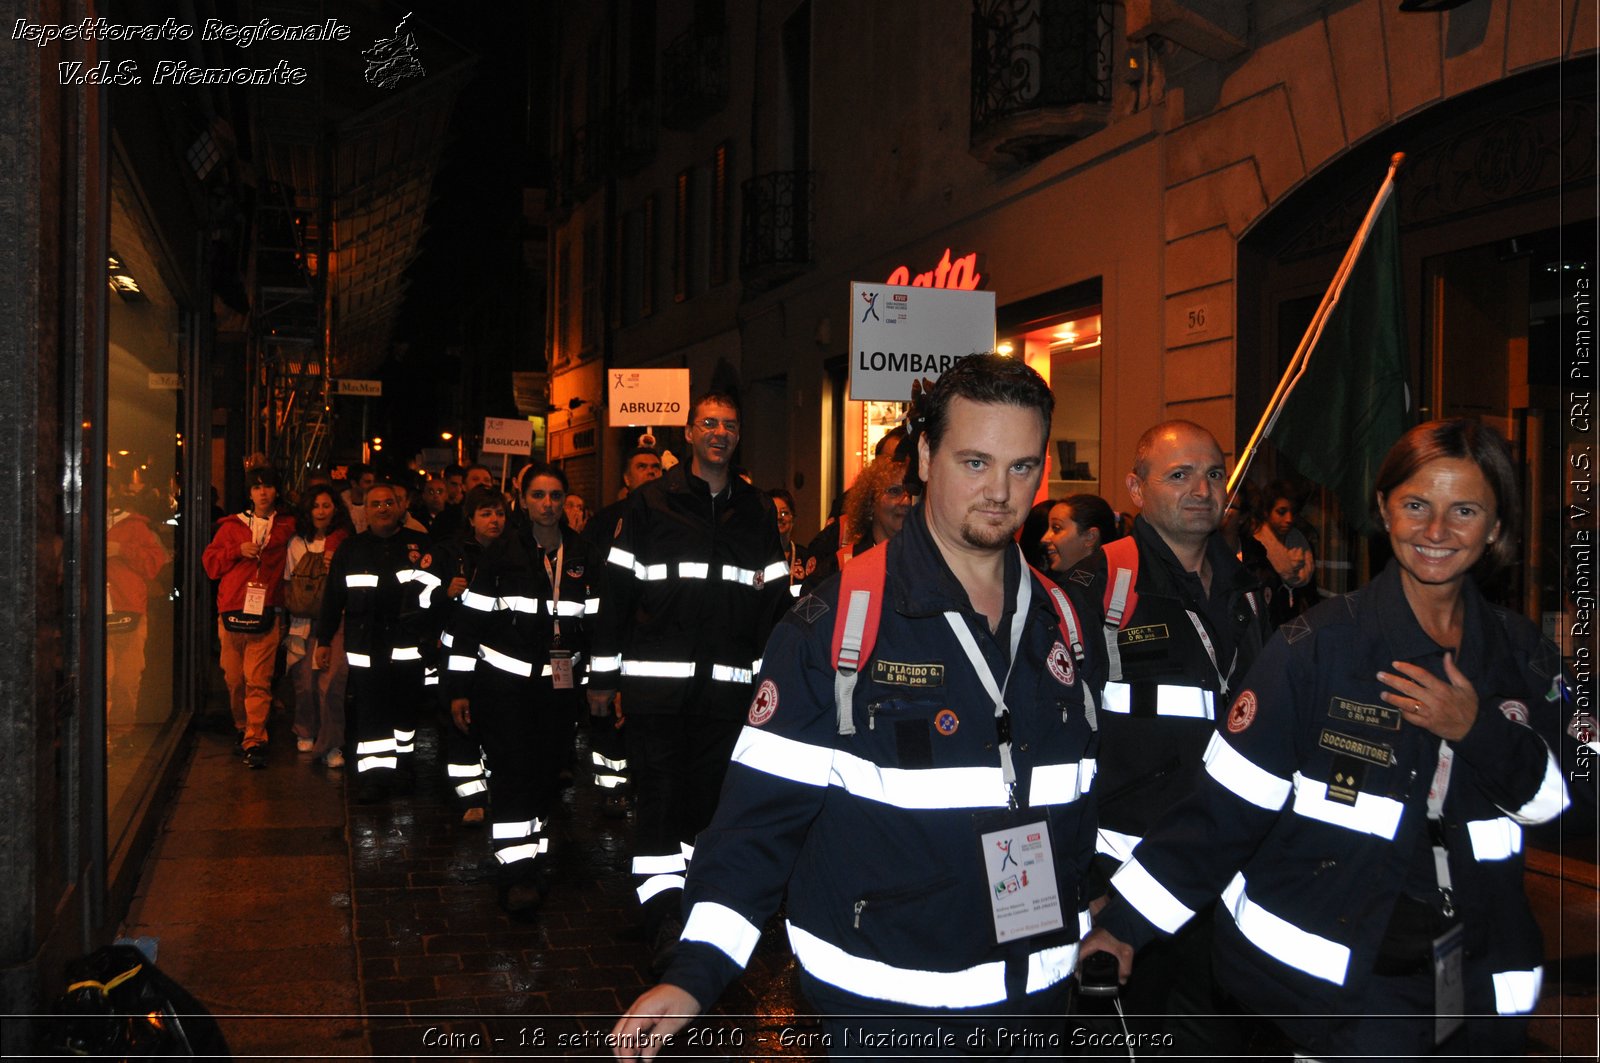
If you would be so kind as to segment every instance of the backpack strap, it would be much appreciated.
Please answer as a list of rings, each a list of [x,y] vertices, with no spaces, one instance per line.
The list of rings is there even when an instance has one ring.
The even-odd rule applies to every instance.
[[[1063,640],[1080,668],[1085,664],[1087,656],[1081,634],[1081,624],[1075,609],[1065,592],[1044,574],[1030,565],[1029,569],[1044,589],[1057,615],[1058,623]],[[1093,689],[1089,683],[1084,682],[1088,718],[1091,722],[1091,727],[1095,727],[1096,711]]]
[[[839,735],[855,734],[853,719],[853,693],[860,670],[871,655],[881,617],[883,593],[886,579],[887,541],[855,557],[841,570],[839,595],[832,640],[832,660],[835,671],[835,695]]]
[[[1106,560],[1106,590],[1104,598],[1104,637],[1109,665],[1109,679],[1116,682],[1122,680],[1122,671],[1117,641],[1117,633],[1136,610],[1138,597],[1136,589],[1139,564],[1139,555],[1135,538],[1130,535],[1105,545],[1102,550]]]

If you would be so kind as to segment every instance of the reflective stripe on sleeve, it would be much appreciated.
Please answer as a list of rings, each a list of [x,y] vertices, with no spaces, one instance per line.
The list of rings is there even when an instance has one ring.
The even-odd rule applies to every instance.
[[[1236,750],[1215,732],[1211,737],[1204,756],[1206,771],[1221,784],[1242,799],[1269,811],[1280,811],[1292,791],[1292,782],[1262,769]]]
[[[709,575],[709,564],[704,562],[680,562],[677,567],[679,578],[691,578],[706,579]]]
[[[347,588],[376,588],[379,583],[379,575],[367,573],[348,573],[345,578]]]
[[[1354,805],[1328,799],[1327,784],[1296,772],[1293,779],[1294,796],[1293,811],[1302,816],[1392,841],[1398,828],[1404,809],[1402,802],[1365,792],[1360,792]]]
[[[785,561],[781,560],[771,563],[762,570],[763,582],[770,582],[789,576],[790,571],[789,564]]]
[[[454,778],[480,777],[483,772],[483,767],[481,762],[474,761],[469,763],[446,763],[447,776]]]
[[[1172,894],[1137,860],[1128,860],[1112,877],[1112,886],[1148,921],[1168,934],[1176,933],[1195,913]]]
[[[754,674],[750,669],[718,664],[712,666],[711,678],[716,681],[738,683],[752,683]]]
[[[488,646],[479,646],[479,655],[484,662],[506,672],[524,677],[531,677],[534,666],[530,663],[500,652]]]
[[[1155,711],[1157,716],[1214,720],[1214,692],[1200,687],[1158,684]],[[1109,682],[1105,685],[1103,708],[1107,711],[1129,715],[1132,711],[1133,692],[1131,684],[1120,682]]]
[[[1221,896],[1222,903],[1244,937],[1261,951],[1288,966],[1337,985],[1343,986],[1351,953],[1348,948],[1333,941],[1302,929],[1253,902],[1246,894],[1246,883],[1242,874],[1237,874]]]
[[[1542,966],[1530,970],[1494,972],[1492,976],[1497,1012],[1501,1014],[1520,1014],[1530,1012],[1536,1007],[1542,988]]]
[[[1475,859],[1481,862],[1505,860],[1522,851],[1523,834],[1520,825],[1508,818],[1503,817],[1487,820],[1467,821],[1466,826]]]
[[[440,633],[440,645],[447,649],[453,647],[454,643],[454,637],[450,632],[446,631]]]
[[[347,663],[352,667],[365,668],[371,667],[371,659],[368,655],[346,650]]]
[[[1031,772],[1027,801],[1028,805],[1033,807],[1073,803],[1088,791],[1096,774],[1096,761],[1091,758],[1083,761],[1035,766]]]
[[[487,791],[487,784],[483,779],[477,778],[457,785],[454,789],[455,794],[459,797],[464,799]]]
[[[598,613],[600,608],[600,600],[597,596],[585,599],[583,613],[586,615],[594,615]]]
[[[703,942],[716,947],[742,968],[746,965],[760,937],[760,929],[730,908],[713,902],[700,902],[693,905],[681,935],[681,940]]]
[[[1075,968],[1080,944],[1075,943],[1049,948],[1031,954],[1028,959],[1028,973],[1025,992],[1030,994],[1050,987],[1070,977]]]
[[[996,961],[953,972],[927,971],[903,968],[855,956],[797,926],[791,920],[787,925],[791,947],[805,970],[814,977],[859,996],[928,1008],[953,1008],[981,1006],[1000,1002],[1006,998],[1004,962]]]
[[[394,661],[403,661],[422,660],[422,655],[419,648],[414,646],[402,646],[391,649],[390,659]]]
[[[607,556],[607,562],[613,564],[630,571],[634,569],[636,562],[636,558],[632,553],[617,546],[612,546]]]
[[[463,655],[451,654],[448,659],[448,670],[456,672],[470,672],[474,670],[476,662],[476,658]]]
[[[1547,751],[1546,769],[1538,791],[1525,805],[1516,810],[1505,810],[1516,822],[1532,825],[1543,823],[1553,819],[1568,807],[1570,800],[1565,781],[1555,757]]]
[[[620,665],[622,675],[667,678],[689,678],[695,674],[694,662],[621,660]],[[595,670],[602,670],[596,665]]]
[[[1124,863],[1131,859],[1134,849],[1143,839],[1139,836],[1114,831],[1101,827],[1097,829],[1096,851],[1114,858]]]

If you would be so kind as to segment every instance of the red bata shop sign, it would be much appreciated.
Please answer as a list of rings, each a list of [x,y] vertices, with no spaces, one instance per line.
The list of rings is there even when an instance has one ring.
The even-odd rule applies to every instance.
[[[978,253],[969,253],[952,261],[950,249],[946,248],[937,267],[931,271],[917,274],[913,277],[908,266],[902,265],[895,268],[888,276],[885,283],[892,285],[939,288],[955,290],[977,290],[980,286],[984,277],[978,272]]]

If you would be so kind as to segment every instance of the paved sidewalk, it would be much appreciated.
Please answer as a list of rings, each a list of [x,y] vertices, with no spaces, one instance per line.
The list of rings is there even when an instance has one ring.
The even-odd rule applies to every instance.
[[[604,1038],[618,1014],[649,981],[649,949],[635,923],[627,847],[629,822],[605,819],[584,771],[564,794],[552,835],[553,889],[532,922],[513,922],[496,905],[487,828],[464,828],[444,786],[433,730],[425,726],[418,737],[418,784],[414,793],[377,806],[346,805],[347,772],[329,772],[294,750],[288,725],[276,716],[269,769],[252,772],[235,755],[232,733],[197,732],[191,758],[148,863],[122,933],[159,939],[159,963],[216,1015],[239,1058],[610,1057]],[[710,1018],[680,1036],[664,1056],[675,1058],[819,1058],[817,1028],[798,993],[796,968],[775,922],[764,935],[744,978],[729,989]],[[1529,1056],[1594,1058],[1596,888],[1591,879],[1553,878],[1548,860],[1527,881],[1550,951],[1543,1001],[1532,1031]]]

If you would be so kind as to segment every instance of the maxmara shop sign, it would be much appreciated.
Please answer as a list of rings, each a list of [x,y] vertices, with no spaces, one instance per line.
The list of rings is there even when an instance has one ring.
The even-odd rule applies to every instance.
[[[912,381],[937,377],[964,357],[993,350],[995,342],[995,296],[994,292],[950,290],[931,287],[851,282],[850,393],[851,400],[910,401]]]

